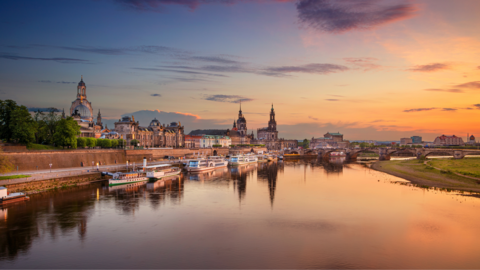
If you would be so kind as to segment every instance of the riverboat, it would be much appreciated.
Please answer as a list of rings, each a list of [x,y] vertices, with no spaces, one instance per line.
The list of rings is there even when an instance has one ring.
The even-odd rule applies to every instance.
[[[283,155],[283,159],[287,159],[298,158],[301,156],[297,153],[292,153],[294,154],[285,154]]]
[[[224,157],[216,156],[212,156],[207,158],[202,158],[191,160],[188,162],[187,167],[187,171],[192,172],[196,172],[213,170],[219,168],[225,167],[228,165],[228,161],[223,158]]]
[[[149,179],[146,174],[146,172],[132,171],[133,172],[129,172],[125,173],[121,172],[114,173],[112,178],[110,179],[109,180],[109,186],[121,185],[137,183],[137,182],[141,182],[148,181]]]
[[[150,180],[160,179],[166,177],[177,175],[181,174],[181,169],[177,167],[174,167],[170,164],[159,164],[161,165],[156,165],[144,166],[142,167],[145,172],[146,170],[146,177]]]
[[[268,161],[268,156],[266,155],[257,155],[258,163],[263,163]]]
[[[229,164],[235,166],[252,163],[256,163],[258,160],[257,156],[253,155],[235,155],[237,156],[232,156],[229,161]]]
[[[4,187],[0,187],[0,205],[5,205],[11,203],[12,203],[23,201],[31,199],[25,194],[21,192],[14,193],[8,194],[7,190],[8,189]]]

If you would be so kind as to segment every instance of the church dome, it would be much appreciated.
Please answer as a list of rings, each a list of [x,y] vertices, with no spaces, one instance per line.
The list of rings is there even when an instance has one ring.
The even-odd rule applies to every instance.
[[[74,110],[74,114],[75,112],[79,114],[81,114],[80,115],[82,119],[91,118],[92,116],[90,109],[86,106],[82,104],[76,106]]]
[[[152,120],[150,124],[150,126],[160,126],[160,121],[155,118],[155,119]]]
[[[472,141],[476,139],[475,138],[472,134],[470,137],[470,141],[471,139]]]

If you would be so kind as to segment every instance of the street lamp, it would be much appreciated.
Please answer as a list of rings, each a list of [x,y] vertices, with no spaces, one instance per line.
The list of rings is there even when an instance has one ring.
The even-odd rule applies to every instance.
[[[52,163],[49,164],[50,169],[50,173],[51,173]]]

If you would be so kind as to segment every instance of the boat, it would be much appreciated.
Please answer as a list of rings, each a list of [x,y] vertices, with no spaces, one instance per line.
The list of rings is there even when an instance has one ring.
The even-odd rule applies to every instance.
[[[189,161],[187,167],[187,171],[192,172],[196,172],[213,170],[219,168],[225,167],[228,165],[228,161],[223,158],[224,157],[216,156],[211,156],[207,158],[200,158],[192,160]]]
[[[170,164],[162,164],[158,165],[142,166],[143,169],[146,173],[146,177],[150,180],[160,179],[165,177],[177,175],[181,173],[181,169],[177,167],[174,167]]]
[[[256,163],[258,160],[257,156],[249,154],[250,155],[240,155],[232,156],[229,161],[229,164],[235,166],[252,163]]]
[[[292,153],[294,154],[285,154],[283,155],[283,159],[299,158],[301,156],[297,153]]]
[[[283,160],[284,159],[283,155],[279,155],[278,158],[279,160]]]
[[[129,172],[125,173],[121,172],[114,173],[112,178],[110,179],[109,180],[109,186],[121,185],[130,184],[141,182],[148,181],[149,179],[146,174],[146,172],[132,171],[133,172]]]
[[[20,192],[12,193],[8,194],[8,191],[6,187],[0,187],[0,205],[4,205],[6,204],[18,202],[27,200],[31,199],[24,193]]]
[[[266,155],[257,155],[258,163],[268,162],[266,161],[268,161],[268,156]]]
[[[277,156],[272,154],[270,154],[267,156],[267,160],[270,161],[272,161],[277,160]]]

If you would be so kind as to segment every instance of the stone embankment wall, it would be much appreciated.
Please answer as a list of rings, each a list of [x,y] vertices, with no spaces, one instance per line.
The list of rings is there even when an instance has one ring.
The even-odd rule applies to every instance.
[[[87,184],[91,182],[102,180],[106,180],[107,178],[101,176],[100,172],[96,173],[91,173],[87,174],[68,177],[63,177],[55,178],[47,180],[39,181],[28,182],[9,184],[3,184],[1,185],[7,187],[9,193],[20,192],[24,192],[28,194],[43,191],[49,189],[70,186],[78,185]]]
[[[126,164],[126,161],[140,163],[145,156],[147,160],[157,161],[164,158],[165,156],[182,157],[190,158],[199,153],[201,154],[212,155],[213,151],[217,151],[217,155],[226,155],[231,152],[238,153],[238,152],[249,153],[252,148],[235,149],[231,150],[227,148],[202,148],[198,149],[155,149],[133,150],[117,150],[95,149],[62,150],[42,151],[5,152],[3,154],[8,156],[14,165],[14,170],[23,171],[43,170],[50,169],[49,164],[52,164],[52,169],[79,167],[91,168],[92,164],[100,163],[102,165]],[[255,152],[262,151],[266,151],[266,148],[253,148]]]

